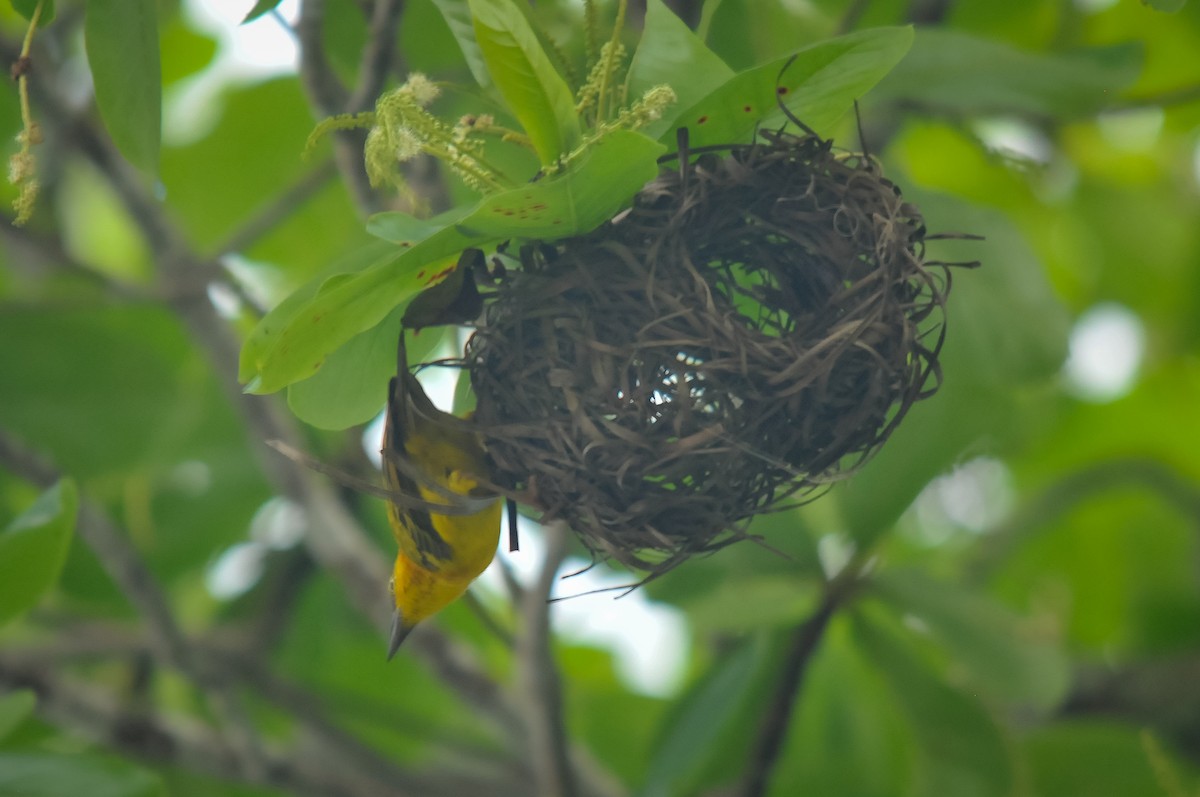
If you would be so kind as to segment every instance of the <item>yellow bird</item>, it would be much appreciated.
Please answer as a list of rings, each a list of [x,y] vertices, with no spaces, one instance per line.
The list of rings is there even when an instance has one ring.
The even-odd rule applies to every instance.
[[[461,596],[491,562],[498,547],[502,501],[481,485],[488,472],[484,452],[477,435],[465,428],[461,419],[437,409],[408,368],[403,330],[399,340],[397,375],[390,382],[382,458],[386,486],[395,497],[388,502],[388,517],[399,548],[395,562],[391,589],[396,610],[388,650],[389,660],[415,626]],[[396,500],[405,495],[419,500]]]

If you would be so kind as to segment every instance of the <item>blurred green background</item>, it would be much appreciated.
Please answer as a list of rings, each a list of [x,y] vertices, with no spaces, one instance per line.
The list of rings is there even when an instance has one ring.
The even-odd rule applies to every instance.
[[[935,231],[983,234],[985,242],[934,241],[930,256],[983,261],[981,269],[954,272],[941,392],[915,408],[875,461],[804,508],[760,519],[752,529],[775,551],[746,542],[684,565],[631,596],[591,595],[554,603],[553,662],[563,689],[562,736],[576,780],[563,794],[646,795],[808,794],[835,797],[1178,797],[1200,794],[1200,46],[1200,4],[1165,0],[911,0],[711,0],[677,5],[682,17],[736,70],[845,31],[916,22],[913,50],[858,107],[867,145]],[[328,114],[319,91],[295,69],[296,41],[320,48],[331,75],[354,86],[375,3],[340,0],[303,4],[324,23],[307,41],[290,3],[238,29],[252,3],[158,3],[164,129],[157,183],[117,163],[92,104],[81,32],[85,4],[59,0],[56,19],[37,36],[40,201],[27,228],[0,223],[0,585],[0,794],[532,794],[546,765],[536,729],[555,714],[545,695],[548,660],[522,642],[538,612],[513,601],[505,577],[528,588],[557,543],[528,528],[522,552],[504,556],[471,600],[454,605],[394,663],[383,662],[384,562],[393,554],[381,505],[267,453],[263,437],[293,435],[340,468],[373,479],[361,428],[338,434],[299,425],[281,396],[241,397],[233,378],[240,335],[292,289],[372,244],[328,144],[309,162],[299,157],[314,123]],[[471,75],[440,11],[450,0],[409,0],[400,7],[391,84],[414,70],[466,87]],[[534,11],[569,54],[582,52],[580,5],[548,2]],[[780,678],[823,607],[832,610],[810,651],[791,713],[780,700]],[[554,587],[563,597],[636,578],[601,567]],[[0,14],[0,49],[13,61],[26,23],[7,5]],[[0,126],[11,143],[22,125],[15,84],[0,94]],[[783,711],[782,750],[764,765],[765,720]],[[438,110],[453,116],[478,102],[468,90],[450,90]],[[825,586],[850,561],[862,574],[844,595]],[[857,121],[848,117],[829,135],[857,148]],[[445,202],[466,201],[466,189],[433,176]],[[588,565],[576,544],[563,572]],[[288,400],[304,418],[302,386]],[[769,769],[765,793],[750,782]]]

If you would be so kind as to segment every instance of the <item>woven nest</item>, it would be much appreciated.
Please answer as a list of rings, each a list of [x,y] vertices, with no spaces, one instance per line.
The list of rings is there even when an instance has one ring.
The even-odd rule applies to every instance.
[[[920,213],[866,156],[835,152],[822,138],[772,134],[762,143],[703,156],[680,171],[665,172],[639,195],[630,211],[589,235],[522,250],[522,270],[512,272],[488,300],[481,324],[467,345],[466,362],[478,401],[476,417],[500,484],[524,491],[546,520],[565,519],[595,554],[655,573],[745,536],[747,520],[853,470],[879,448],[914,402],[933,393],[941,379],[937,360],[944,326],[928,319],[943,307],[949,282],[944,263],[924,263],[925,227]]]

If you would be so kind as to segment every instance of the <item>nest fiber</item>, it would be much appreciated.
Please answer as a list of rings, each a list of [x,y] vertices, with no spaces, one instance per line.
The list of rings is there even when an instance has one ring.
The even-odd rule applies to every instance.
[[[523,249],[521,270],[512,271],[485,305],[483,321],[467,346],[466,361],[478,401],[476,417],[499,484],[523,491],[545,520],[564,519],[595,553],[653,573],[742,537],[749,518],[853,470],[885,441],[914,401],[932,394],[940,380],[937,360],[944,328],[937,317],[949,285],[945,264],[924,262],[925,227],[920,214],[867,156],[835,152],[822,138],[774,134],[761,143],[709,154],[662,175],[639,195],[632,209],[590,235]]]

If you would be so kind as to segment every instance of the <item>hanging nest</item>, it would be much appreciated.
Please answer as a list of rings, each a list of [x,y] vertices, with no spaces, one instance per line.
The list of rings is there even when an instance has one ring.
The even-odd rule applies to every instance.
[[[481,324],[467,345],[466,362],[478,402],[475,416],[500,485],[525,492],[547,520],[564,519],[594,553],[654,573],[743,537],[749,519],[856,469],[887,439],[913,403],[934,393],[940,382],[938,357],[945,329],[938,319],[950,284],[946,264],[924,262],[925,225],[920,214],[867,156],[837,152],[819,137],[768,133],[761,143],[730,148],[723,157],[710,153],[661,176],[638,196],[632,209],[587,236],[523,249],[521,270],[506,278],[486,304]]]

